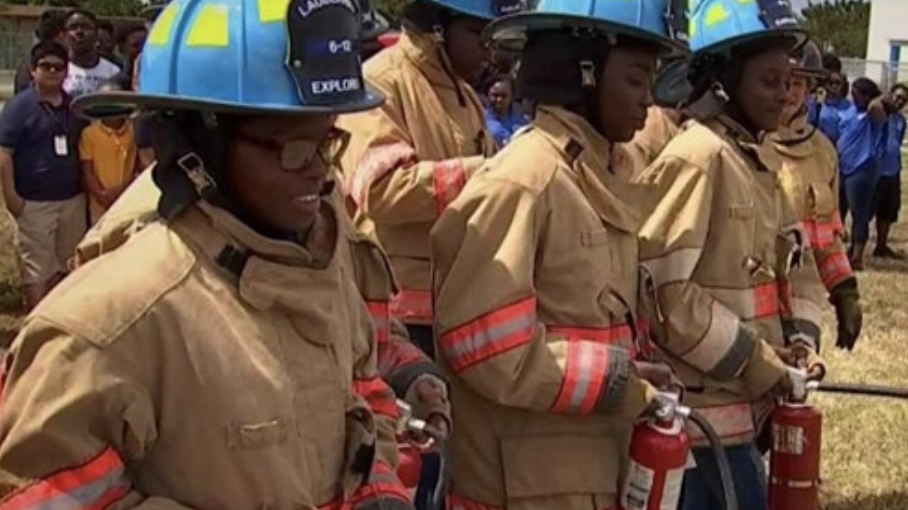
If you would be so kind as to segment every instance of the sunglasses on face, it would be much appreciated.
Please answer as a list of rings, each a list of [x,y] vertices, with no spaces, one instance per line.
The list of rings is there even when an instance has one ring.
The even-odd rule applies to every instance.
[[[58,73],[63,72],[66,68],[66,64],[61,63],[47,62],[40,62],[36,64],[36,68],[46,72],[54,73]]]
[[[326,166],[333,168],[337,166],[350,141],[350,133],[338,128],[333,128],[322,140],[294,139],[283,141],[271,140],[253,133],[236,130],[233,134],[239,139],[261,148],[280,155],[281,167],[286,170],[297,170],[309,167],[314,161],[315,157],[319,157]]]

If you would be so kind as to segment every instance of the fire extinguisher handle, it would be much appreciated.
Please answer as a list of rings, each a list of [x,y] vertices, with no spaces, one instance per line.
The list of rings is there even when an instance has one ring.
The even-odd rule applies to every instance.
[[[739,504],[731,468],[726,452],[718,435],[707,420],[694,409],[688,409],[689,419],[704,433],[716,458],[718,468],[724,497],[726,510],[739,510]]]

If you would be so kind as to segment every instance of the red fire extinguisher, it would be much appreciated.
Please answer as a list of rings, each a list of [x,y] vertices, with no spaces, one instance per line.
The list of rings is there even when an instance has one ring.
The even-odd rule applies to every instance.
[[[686,408],[679,405],[677,395],[670,393],[660,394],[658,406],[653,414],[637,424],[633,432],[631,443],[629,466],[625,479],[620,501],[620,510],[660,510],[677,508],[680,497],[684,473],[690,452],[690,441],[685,429],[683,417],[688,414]]]
[[[819,510],[819,485],[822,415],[820,411],[806,403],[808,386],[806,373],[799,370],[791,373],[792,388],[786,400],[774,410],[771,416],[772,445],[770,460],[769,492],[770,510]]]

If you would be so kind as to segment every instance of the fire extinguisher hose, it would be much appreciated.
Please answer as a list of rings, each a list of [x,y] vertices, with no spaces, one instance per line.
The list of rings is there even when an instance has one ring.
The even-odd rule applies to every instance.
[[[721,440],[718,435],[706,419],[695,410],[691,409],[689,412],[689,418],[705,435],[716,458],[721,484],[722,484],[726,510],[739,510],[739,505],[730,464]]]
[[[908,388],[898,388],[875,385],[865,385],[845,383],[822,382],[818,383],[811,382],[808,387],[809,389],[826,393],[849,394],[856,395],[884,397],[908,400]]]
[[[439,458],[438,473],[437,472],[438,479],[432,495],[430,510],[441,510],[446,507],[444,506],[447,494],[448,484],[447,457],[447,439],[441,439],[437,441],[437,450]]]

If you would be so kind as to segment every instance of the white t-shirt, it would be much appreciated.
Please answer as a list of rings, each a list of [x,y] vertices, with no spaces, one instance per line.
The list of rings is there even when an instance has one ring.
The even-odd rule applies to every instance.
[[[69,62],[68,67],[68,73],[63,85],[64,91],[74,98],[85,94],[95,92],[105,82],[120,72],[120,68],[111,62],[101,57],[96,66],[87,69]]]

